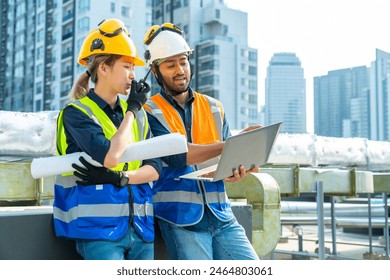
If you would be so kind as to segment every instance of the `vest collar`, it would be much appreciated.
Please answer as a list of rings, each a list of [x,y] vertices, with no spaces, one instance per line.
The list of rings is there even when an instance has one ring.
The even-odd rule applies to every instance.
[[[161,87],[160,92],[160,93],[172,106],[176,107],[180,107],[180,106],[176,100],[165,92]],[[189,98],[187,102],[185,102],[189,105],[191,105],[194,101],[194,97],[195,99],[193,92],[191,88],[189,86],[188,90],[189,94]]]

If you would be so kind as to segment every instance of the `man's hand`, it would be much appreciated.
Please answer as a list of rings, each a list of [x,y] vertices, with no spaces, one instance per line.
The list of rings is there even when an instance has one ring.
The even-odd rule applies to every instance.
[[[250,131],[256,129],[263,127],[264,126],[258,125],[254,125],[250,126],[246,128],[239,132],[239,134]]]
[[[147,100],[147,94],[150,90],[150,85],[144,81],[138,82],[137,83],[134,79],[132,82],[130,93],[126,103],[128,104],[127,111],[133,112],[134,116],[135,117],[138,112],[146,102]]]
[[[85,186],[91,185],[102,184],[111,184],[116,186],[120,186],[121,172],[117,171],[113,171],[104,167],[98,167],[93,165],[88,162],[81,156],[79,159],[84,166],[82,167],[74,163],[71,166],[78,171],[74,171],[75,176],[81,179],[76,181],[77,184]]]
[[[250,173],[258,173],[260,170],[258,166],[252,167],[251,169],[247,170],[245,170],[245,167],[241,165],[240,164],[239,169],[234,168],[236,169],[233,170],[233,175],[224,179],[225,182],[235,182],[240,180]]]

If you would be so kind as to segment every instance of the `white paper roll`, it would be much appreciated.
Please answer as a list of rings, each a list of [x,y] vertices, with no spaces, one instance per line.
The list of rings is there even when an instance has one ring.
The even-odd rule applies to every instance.
[[[178,133],[173,133],[171,134],[163,135],[128,145],[122,157],[121,162],[128,162],[136,160],[142,160],[183,153],[188,151],[187,143],[185,136]],[[80,164],[79,157],[82,156],[91,163],[97,166],[102,166],[98,162],[94,161],[91,157],[84,152],[75,153],[64,155],[33,159],[31,165],[31,174],[34,179],[51,176],[74,171],[73,167],[71,166],[73,163]]]

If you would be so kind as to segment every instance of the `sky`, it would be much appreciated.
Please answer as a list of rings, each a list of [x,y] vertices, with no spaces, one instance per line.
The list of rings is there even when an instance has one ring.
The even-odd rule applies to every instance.
[[[307,127],[308,132],[314,133],[313,106],[313,77],[327,75],[328,71],[366,65],[368,68],[375,59],[375,50],[380,49],[390,53],[390,0],[224,0],[228,7],[240,10],[248,13],[248,46],[258,49],[258,72],[260,105],[264,104],[264,91],[267,66],[273,54],[279,52],[294,52],[300,60],[303,68],[306,81]]]

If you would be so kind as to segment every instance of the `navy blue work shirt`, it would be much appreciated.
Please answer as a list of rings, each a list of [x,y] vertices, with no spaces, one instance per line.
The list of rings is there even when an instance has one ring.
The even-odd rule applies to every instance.
[[[191,88],[189,88],[189,99],[185,104],[184,109],[180,106],[176,100],[170,96],[162,89],[160,90],[160,94],[173,106],[180,115],[185,127],[188,142],[192,144],[191,126],[192,128],[192,105],[195,97]],[[169,166],[172,167],[183,167],[187,165],[186,161],[186,157],[187,153],[180,154],[172,155],[160,158]],[[154,136],[158,136],[168,134],[170,133],[154,116],[148,113],[148,119],[151,130]],[[224,114],[223,127],[223,140],[226,140],[231,134],[227,120]]]
[[[92,119],[88,117],[80,110],[72,106],[68,106],[64,109],[63,118],[65,132],[67,139],[67,154],[84,151],[96,161],[103,165],[105,158],[110,147],[110,141],[105,136],[101,126],[95,123]],[[96,103],[107,115],[117,128],[119,127],[124,117],[119,98],[118,96],[114,109],[105,101],[96,94],[92,88],[88,93],[88,97]],[[160,175],[161,172],[162,164],[160,159],[148,159],[143,161],[142,165],[152,165]],[[147,134],[147,139],[152,137],[151,131],[149,127]]]

